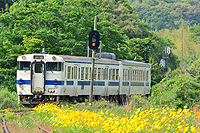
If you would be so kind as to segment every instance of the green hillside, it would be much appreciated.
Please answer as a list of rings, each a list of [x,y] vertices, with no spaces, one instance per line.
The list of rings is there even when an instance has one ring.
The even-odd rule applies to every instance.
[[[194,26],[194,25],[199,23],[200,21],[200,15],[199,17],[200,11],[200,1],[198,0],[129,0],[130,5],[136,10],[136,12],[141,20],[144,19],[147,23],[151,23],[153,29],[161,30],[162,29],[171,29],[180,27],[182,20],[183,20],[190,26]]]

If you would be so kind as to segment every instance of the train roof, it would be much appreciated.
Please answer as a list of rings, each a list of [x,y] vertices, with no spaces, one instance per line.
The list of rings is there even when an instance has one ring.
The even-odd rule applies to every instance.
[[[96,58],[96,62],[107,62],[118,63],[119,61],[123,63],[121,64],[132,64],[143,65],[152,66],[148,63],[140,62],[136,61],[126,60],[117,60],[104,58],[98,59],[100,58]],[[61,55],[56,55],[61,57],[65,60],[76,60],[87,61],[91,61],[91,57],[87,57],[77,56]]]
[[[76,61],[85,62],[83,61],[89,62],[91,61],[91,57],[75,56],[66,55],[62,55],[46,54],[26,54],[25,56],[30,56],[28,57],[32,56],[31,57],[35,55],[45,55],[45,57],[48,57],[57,56],[61,58],[66,61],[69,60]],[[116,59],[118,60],[112,59],[102,58],[98,59],[100,58],[95,58],[96,60],[96,62],[101,62],[114,63],[119,64],[120,61],[123,64],[128,64],[126,65],[131,64],[137,65],[148,66],[152,66],[148,63],[141,62],[128,60]],[[23,55],[19,56],[18,58],[23,56]]]
[[[56,55],[61,57],[65,60],[76,60],[87,61],[91,61],[91,57],[87,57],[77,56],[61,55]],[[109,62],[118,63],[118,61],[116,60],[104,58],[98,59],[100,58],[95,58],[97,62],[102,62],[100,61],[105,62]]]

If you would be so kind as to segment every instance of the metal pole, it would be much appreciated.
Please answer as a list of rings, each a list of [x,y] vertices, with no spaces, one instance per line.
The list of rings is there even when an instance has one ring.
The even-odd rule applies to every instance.
[[[101,60],[101,53],[102,41],[100,41],[100,57],[99,57]]]
[[[92,105],[93,95],[93,89],[94,75],[94,71],[95,57],[95,50],[92,50],[92,60],[91,73],[91,79],[90,90],[89,103],[90,107]],[[94,23],[94,30],[97,30],[97,16],[95,16]]]
[[[87,53],[87,57],[89,57],[89,47],[88,45]]]
[[[94,30],[97,30],[97,16],[95,16],[94,25]]]
[[[94,70],[95,56],[95,50],[92,50],[92,60],[91,73],[91,79],[90,90],[89,103],[90,107],[92,105],[93,93],[93,89],[94,75]]]

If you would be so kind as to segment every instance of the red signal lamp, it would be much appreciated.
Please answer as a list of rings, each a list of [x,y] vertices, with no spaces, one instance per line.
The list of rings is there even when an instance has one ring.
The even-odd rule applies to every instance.
[[[57,81],[57,79],[54,80]]]
[[[97,44],[93,43],[92,42],[92,46],[95,46]]]
[[[23,78],[18,79],[21,81],[22,79]]]

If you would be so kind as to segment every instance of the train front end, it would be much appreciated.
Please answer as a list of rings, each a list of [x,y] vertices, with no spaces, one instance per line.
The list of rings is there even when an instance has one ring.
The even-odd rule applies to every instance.
[[[26,106],[32,106],[37,105],[41,102],[47,100],[54,100],[56,95],[60,95],[60,90],[63,88],[64,84],[64,78],[63,65],[64,61],[63,61],[62,57],[56,56],[57,55],[41,54],[30,54],[26,55],[22,55],[18,57],[17,62],[17,92],[19,97],[18,98],[18,103],[23,105]]]

